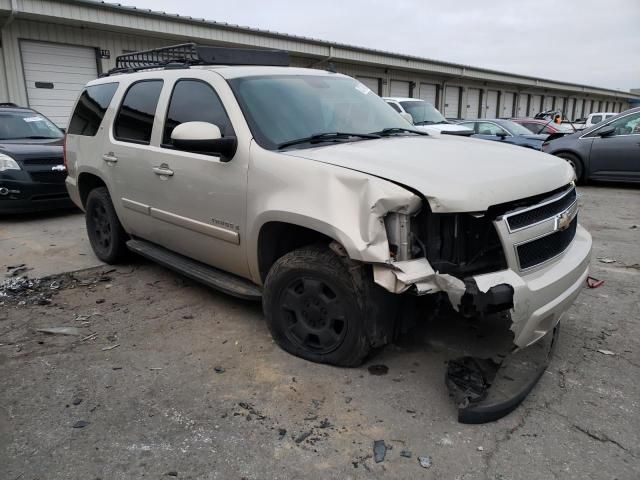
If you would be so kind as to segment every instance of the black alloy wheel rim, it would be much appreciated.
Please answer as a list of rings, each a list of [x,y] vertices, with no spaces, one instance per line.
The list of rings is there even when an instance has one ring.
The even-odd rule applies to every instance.
[[[91,215],[94,237],[97,244],[101,249],[106,250],[110,248],[112,240],[112,234],[111,225],[106,208],[102,203],[96,203],[91,211]]]
[[[280,298],[280,307],[284,322],[285,334],[289,340],[298,346],[317,354],[325,354],[334,351],[342,344],[347,332],[346,313],[343,303],[340,298],[326,282],[317,278],[308,277],[294,279],[283,291]]]

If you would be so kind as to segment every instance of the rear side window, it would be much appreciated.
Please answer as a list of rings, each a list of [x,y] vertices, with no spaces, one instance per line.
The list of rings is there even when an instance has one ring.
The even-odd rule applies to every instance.
[[[596,115],[592,117],[591,122],[592,124],[596,124],[601,122],[602,120],[602,116],[600,115]]]
[[[172,144],[171,135],[174,128],[182,123],[193,121],[209,122],[218,126],[223,136],[234,136],[234,132],[229,118],[218,96],[211,86],[201,81],[195,80],[180,80],[174,86],[165,123],[162,144],[167,146]]]
[[[107,109],[118,87],[118,83],[108,83],[88,87],[83,91],[77,104],[68,127],[68,133],[72,134],[88,136],[93,136],[97,133]]]
[[[392,102],[387,102],[391,107],[399,113],[401,112],[401,111],[400,107],[396,104]]]
[[[128,142],[144,144],[149,144],[151,137],[156,110],[157,105],[163,84],[162,80],[146,80],[135,83],[130,87],[125,95],[114,124],[114,135],[116,139]]]

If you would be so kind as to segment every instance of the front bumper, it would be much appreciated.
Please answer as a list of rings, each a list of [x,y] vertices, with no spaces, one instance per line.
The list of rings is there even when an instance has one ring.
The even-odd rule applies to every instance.
[[[25,174],[25,179],[10,179],[0,178],[0,214],[8,214],[47,210],[62,208],[68,208],[73,206],[66,189],[64,182],[47,183],[35,182]]]
[[[547,266],[525,275],[520,275],[511,269],[472,277],[471,281],[477,285],[476,299],[489,292],[495,292],[500,286],[507,286],[513,289],[511,316],[514,335],[514,343],[519,347],[529,346],[543,337],[556,326],[562,316],[569,308],[579,294],[588,274],[592,242],[591,236],[585,229],[578,225],[573,242],[560,256]],[[504,303],[504,297],[499,302]],[[487,303],[485,298],[482,302]]]

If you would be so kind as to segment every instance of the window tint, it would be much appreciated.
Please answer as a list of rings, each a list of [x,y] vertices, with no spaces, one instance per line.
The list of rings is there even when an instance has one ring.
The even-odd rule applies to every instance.
[[[474,133],[477,133],[477,123],[475,122],[460,122],[459,125],[474,131]]]
[[[640,134],[640,112],[635,114],[626,116],[613,121],[607,125],[615,128],[614,136],[625,135],[631,135]],[[603,127],[606,128],[607,126]]]
[[[128,89],[121,106],[114,124],[114,135],[118,140],[147,144],[150,142],[155,114],[158,101],[162,88],[163,82],[159,80],[137,82]]]
[[[87,87],[81,95],[71,119],[68,129],[68,133],[89,136],[94,136],[97,132],[107,109],[118,87],[118,83],[108,83],[106,84],[96,85]]]
[[[213,89],[204,82],[196,80],[181,80],[176,83],[171,98],[164,129],[162,145],[172,145],[171,133],[175,127],[182,123],[192,121],[198,121],[212,123],[219,127],[223,137],[235,135],[231,123],[219,98]]]
[[[525,122],[527,123],[522,123],[522,125],[533,133],[539,133],[541,128],[541,125],[536,123],[530,122]]]
[[[387,102],[393,109],[400,113],[402,111],[398,105],[392,102]]]
[[[508,133],[504,129],[494,124],[486,122],[478,122],[478,134],[485,135],[495,135],[499,134]]]
[[[592,124],[596,124],[601,122],[602,120],[602,116],[600,115],[596,115],[592,117],[591,122]]]

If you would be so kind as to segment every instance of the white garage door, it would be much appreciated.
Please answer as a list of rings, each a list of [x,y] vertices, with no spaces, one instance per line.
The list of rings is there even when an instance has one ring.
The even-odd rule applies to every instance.
[[[487,93],[486,109],[486,113],[485,118],[495,118],[499,115],[497,113],[498,107],[498,92],[489,90]]]
[[[518,98],[518,102],[517,117],[526,117],[527,115],[528,94],[520,94]]]
[[[21,41],[20,46],[29,106],[45,115],[60,127],[66,127],[73,106],[81,90],[87,82],[97,77],[97,69],[95,48],[74,46],[40,42]]]
[[[570,120],[573,120],[575,117],[574,106],[575,108],[575,99],[571,98],[567,100],[567,106],[565,114],[565,117]]]
[[[536,114],[540,112],[542,97],[539,95],[532,95],[531,98],[528,115],[532,117],[536,115]]]
[[[371,90],[376,94],[379,94],[379,78],[357,76],[357,80],[359,81]]]
[[[467,96],[466,115],[462,115],[466,119],[475,119],[479,118],[480,96],[480,89],[470,88],[467,91]]]
[[[390,87],[390,95],[388,96],[395,97],[409,97],[409,82],[405,81],[391,80]]]
[[[437,97],[437,86],[432,84],[420,83],[419,98],[437,107],[436,103]]]
[[[587,117],[593,111],[592,108],[592,101],[590,100],[585,100],[584,103],[584,117]]]
[[[460,87],[446,86],[445,97],[444,113],[445,117],[450,118],[458,118],[459,116]]]
[[[575,111],[574,116],[572,120],[575,120],[583,118],[583,99],[576,99],[575,104]]]
[[[553,109],[557,111],[564,112],[564,103],[565,99],[561,97],[556,97]]]
[[[515,94],[511,92],[505,92],[503,96],[502,106],[501,110],[500,117],[505,118],[509,118],[513,117],[514,113],[514,102]]]

